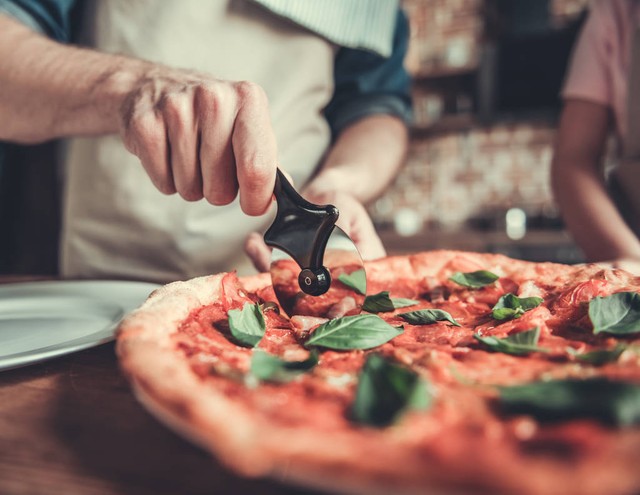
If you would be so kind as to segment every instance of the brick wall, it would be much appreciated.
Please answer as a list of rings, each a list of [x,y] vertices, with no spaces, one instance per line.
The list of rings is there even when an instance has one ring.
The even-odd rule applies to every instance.
[[[548,181],[554,134],[554,128],[545,125],[513,124],[474,129],[466,132],[455,132],[413,141],[406,166],[391,189],[371,207],[371,214],[377,224],[384,227],[393,224],[396,214],[400,211],[413,210],[417,220],[426,225],[448,228],[458,228],[470,219],[489,219],[514,206],[521,207],[531,216],[555,216],[555,209]]]
[[[557,219],[557,213],[549,186],[549,173],[555,129],[552,122],[544,124],[523,121],[517,124],[477,126],[470,117],[468,124],[450,132],[423,133],[412,138],[407,164],[392,187],[370,207],[371,216],[379,227],[392,227],[399,217],[407,217],[410,223],[453,230],[471,221],[483,220],[490,221],[512,207],[522,208],[530,217]],[[412,35],[406,66],[415,75],[414,102],[417,126],[432,125],[444,112],[461,112],[456,106],[460,98],[455,99],[453,107],[445,101],[448,96],[434,90],[428,76],[454,69],[462,72],[461,78],[447,79],[445,86],[457,84],[464,90],[469,81],[464,71],[473,71],[477,64],[484,33],[486,9],[485,0],[404,0],[403,5],[410,18]],[[589,0],[551,0],[549,7],[553,25],[561,26],[580,15],[588,5]],[[463,112],[472,112],[474,106],[463,100]],[[465,98],[471,97],[463,92]]]

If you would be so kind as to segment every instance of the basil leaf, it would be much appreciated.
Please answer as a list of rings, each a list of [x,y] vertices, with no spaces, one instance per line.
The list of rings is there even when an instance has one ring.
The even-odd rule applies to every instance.
[[[257,304],[245,303],[242,310],[234,309],[228,311],[229,326],[231,333],[236,340],[245,345],[254,346],[260,341],[265,332],[266,327],[263,315],[260,306]]]
[[[360,269],[352,272],[351,274],[343,273],[339,275],[338,280],[345,285],[350,288],[362,295],[366,295],[366,274],[364,269]]]
[[[492,315],[494,319],[501,320],[511,319],[520,317],[527,311],[539,306],[543,301],[543,299],[539,297],[530,297],[520,298],[511,293],[507,293],[501,297],[492,309]]]
[[[310,370],[318,364],[318,354],[313,351],[307,360],[299,361],[285,361],[276,356],[272,355],[261,349],[256,348],[253,351],[251,362],[251,373],[260,380],[276,382],[287,382],[304,373]]]
[[[591,300],[589,304],[589,316],[594,328],[594,334],[605,332],[617,335],[623,335],[634,334],[640,332],[640,294],[633,292],[621,292],[605,297],[596,297]]]
[[[617,361],[622,353],[627,349],[627,346],[620,344],[612,349],[601,349],[585,353],[580,353],[571,347],[567,348],[567,352],[573,356],[579,361],[598,366]]]
[[[384,291],[377,294],[366,296],[362,308],[365,311],[372,313],[393,311],[397,309],[415,305],[419,303],[419,301],[401,298],[391,298],[388,291]]]
[[[396,328],[390,325],[376,315],[366,314],[348,316],[331,320],[319,326],[305,343],[305,346],[319,346],[338,350],[367,349],[381,345],[404,332],[402,327]]]
[[[386,426],[394,422],[405,411],[409,409],[424,410],[431,406],[432,398],[427,389],[426,383],[414,372],[402,366],[389,361],[377,354],[370,354],[367,359],[359,376],[355,399],[351,409],[351,417],[355,422],[367,425],[379,427]]]
[[[616,381],[601,377],[583,380],[573,379],[538,382],[523,385],[500,388],[500,396],[499,400],[502,410],[508,413],[531,415],[542,421],[560,421],[581,418],[595,419],[609,425],[628,426],[640,423],[640,386],[628,382]]]
[[[432,324],[438,321],[447,321],[456,326],[461,326],[448,312],[438,309],[424,309],[400,314],[398,315],[409,323],[415,325],[425,325]]]
[[[494,351],[514,355],[524,355],[533,352],[548,352],[547,349],[538,347],[537,344],[539,339],[540,331],[539,326],[529,330],[510,335],[505,338],[498,338],[490,336],[484,337],[474,333],[474,338],[487,346]]]
[[[470,288],[481,288],[491,284],[497,280],[499,276],[487,270],[480,270],[478,271],[462,273],[464,272],[456,272],[448,279],[458,284]]]

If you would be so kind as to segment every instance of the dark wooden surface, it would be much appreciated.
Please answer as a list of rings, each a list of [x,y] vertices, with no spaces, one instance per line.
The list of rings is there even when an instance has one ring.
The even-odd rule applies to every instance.
[[[88,495],[238,494],[297,495],[311,492],[271,480],[241,479],[223,467],[202,450],[193,446],[160,424],[137,403],[126,380],[119,371],[113,343],[19,369],[0,371],[0,495],[37,495],[41,494]]]

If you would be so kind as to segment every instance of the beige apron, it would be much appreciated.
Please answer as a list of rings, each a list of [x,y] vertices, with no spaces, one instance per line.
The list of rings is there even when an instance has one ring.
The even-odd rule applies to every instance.
[[[610,173],[610,191],[625,221],[638,237],[640,237],[640,26],[634,32],[631,46],[627,96],[627,117],[628,125],[626,137],[623,144],[623,156],[618,166]]]
[[[297,184],[305,183],[319,163],[330,142],[330,133],[322,113],[333,92],[333,57],[335,48],[327,41],[247,0],[97,0],[88,3],[96,8],[86,16],[86,31],[93,33],[87,43],[99,50],[139,57],[173,66],[205,71],[223,79],[255,81],[264,88],[269,98],[272,121],[278,142],[280,165],[292,174]],[[136,157],[128,153],[117,135],[71,140],[66,151],[64,218],[61,252],[61,271],[65,277],[138,279],[163,282],[237,268],[248,263],[241,247],[248,232],[265,230],[269,217],[254,218],[243,215],[237,202],[225,207],[214,207],[204,201],[189,204],[176,195],[164,196],[154,188]]]

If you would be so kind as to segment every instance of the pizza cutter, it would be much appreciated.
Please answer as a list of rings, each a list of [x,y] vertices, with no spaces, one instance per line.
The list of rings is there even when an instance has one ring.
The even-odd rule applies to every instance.
[[[316,205],[302,198],[278,168],[274,191],[277,204],[277,214],[272,224],[264,235],[265,243],[273,248],[270,269],[274,291],[281,306],[289,316],[298,315],[329,317],[329,318],[360,313],[366,290],[366,280],[363,261],[354,243],[344,231],[335,225],[339,215],[338,209],[332,205]],[[350,282],[355,279],[360,281],[359,286]]]

